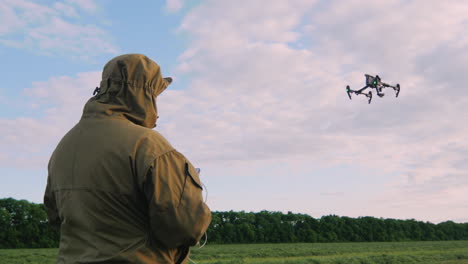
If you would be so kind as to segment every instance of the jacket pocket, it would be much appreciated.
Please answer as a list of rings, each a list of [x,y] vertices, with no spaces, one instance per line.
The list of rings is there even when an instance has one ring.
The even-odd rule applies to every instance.
[[[189,177],[194,185],[203,190],[203,188],[201,182],[199,178],[199,175],[196,170],[192,165],[187,162],[185,164],[185,169],[186,177]]]
[[[200,193],[200,196],[203,189],[203,188],[197,172],[193,166],[189,162],[185,162],[185,166],[184,170],[185,172],[183,184],[182,189],[177,207],[179,208],[184,202],[187,203],[187,199],[192,201],[196,196],[197,198],[197,193]]]

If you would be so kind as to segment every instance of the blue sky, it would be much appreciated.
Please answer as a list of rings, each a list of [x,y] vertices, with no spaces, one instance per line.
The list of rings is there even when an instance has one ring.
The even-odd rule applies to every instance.
[[[2,179],[0,196],[41,202],[47,175],[46,168],[49,156],[62,136],[79,120],[84,103],[99,83],[102,66],[114,56],[126,53],[143,53],[160,64],[164,75],[173,76],[176,81],[157,99],[160,118],[157,129],[180,151],[202,170],[201,177],[208,189],[208,203],[212,210],[269,210],[305,213],[318,217],[328,214],[408,219],[437,222],[449,220],[468,223],[468,125],[466,85],[468,78],[464,70],[468,67],[468,4],[459,1],[387,0],[383,1],[263,0],[256,1],[180,0],[129,2],[78,0],[51,1],[1,0],[0,5],[0,71],[4,73],[0,88],[0,172]],[[401,83],[402,91],[398,99],[388,90],[383,98],[375,97],[369,106],[364,97],[355,97],[350,101],[345,92],[346,85],[356,88],[363,86],[365,73],[378,74],[388,83]]]

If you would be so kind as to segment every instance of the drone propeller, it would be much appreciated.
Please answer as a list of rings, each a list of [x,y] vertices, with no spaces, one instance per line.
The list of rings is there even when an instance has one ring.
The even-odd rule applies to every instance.
[[[397,91],[396,96],[397,98],[400,92],[400,86],[398,83],[396,86],[397,90],[396,88]]]
[[[351,91],[349,85],[347,85],[346,89],[349,99],[352,100],[351,95]]]

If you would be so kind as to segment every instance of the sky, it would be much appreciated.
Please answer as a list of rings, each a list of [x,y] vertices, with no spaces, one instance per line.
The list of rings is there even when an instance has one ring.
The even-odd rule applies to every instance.
[[[468,73],[468,2],[455,0],[287,0],[187,0],[143,1],[43,0],[0,0],[0,51],[2,79],[0,86],[0,197],[11,197],[41,203],[47,179],[47,164],[52,151],[66,132],[79,121],[84,104],[99,84],[103,65],[115,56],[128,53],[143,53],[161,65],[163,76],[173,76],[174,82],[158,99],[158,131],[196,166],[201,168],[201,179],[206,186],[209,207],[214,211],[259,211],[263,210],[302,213],[318,218],[330,214],[353,217],[368,216],[426,221],[437,223],[444,221],[468,222]],[[365,73],[380,76],[384,82],[402,85],[399,97],[390,89],[383,98],[375,96],[369,105],[365,96],[355,96],[350,101],[345,91],[346,84],[356,90],[364,85]]]

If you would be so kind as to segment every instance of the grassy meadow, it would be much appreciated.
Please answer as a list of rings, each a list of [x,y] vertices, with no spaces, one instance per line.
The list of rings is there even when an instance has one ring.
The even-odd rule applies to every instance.
[[[198,264],[235,264],[239,263],[266,264],[270,263],[275,264],[326,264],[330,263],[351,264],[367,264],[380,263],[384,264],[403,263],[420,263],[429,264],[433,263],[450,264],[468,264],[468,241],[441,241],[439,242],[397,242],[347,243],[273,244],[245,244],[223,245],[208,245],[201,249],[193,249],[191,259]],[[0,249],[0,264],[53,264],[57,253],[57,249]]]

